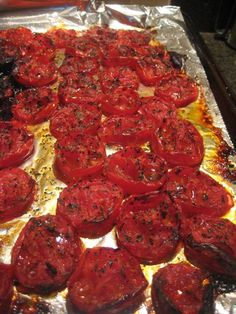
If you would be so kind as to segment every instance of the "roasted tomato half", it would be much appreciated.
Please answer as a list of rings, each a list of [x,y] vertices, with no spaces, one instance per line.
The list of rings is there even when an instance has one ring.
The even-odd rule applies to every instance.
[[[156,313],[169,314],[179,313],[186,314],[208,313],[213,314],[214,312],[213,297],[213,288],[210,280],[204,272],[186,263],[182,262],[183,263],[170,264],[158,270],[158,272],[153,276],[152,289],[152,297],[153,303]]]
[[[105,172],[108,178],[113,182],[117,184],[122,187],[125,193],[132,194],[141,194],[152,191],[156,190],[162,186],[166,179],[167,170],[168,170],[166,162],[161,158],[154,154],[145,152],[139,147],[127,147],[122,150],[115,153],[107,158],[105,165]]]
[[[130,196],[123,204],[121,210],[120,218],[116,228],[116,232],[119,246],[125,248],[142,263],[149,264],[157,264],[170,261],[179,250],[180,246],[178,209],[166,194],[153,192],[155,193],[146,194],[139,196]]]
[[[86,180],[82,181],[77,184],[68,187],[63,190],[59,197],[57,205],[57,214],[68,220],[75,228],[79,236],[87,238],[95,238],[103,236],[113,228],[120,210],[120,206],[123,199],[123,192],[121,188],[115,184],[107,180],[98,178],[100,179]]]
[[[228,191],[220,184],[208,175],[196,169],[189,167],[176,167],[169,173],[167,181],[162,189],[167,192],[177,205],[181,206],[184,217],[185,216],[192,216],[200,214],[203,214],[207,216],[218,217],[222,216],[227,213],[234,204],[232,197]]]
[[[96,247],[91,249],[87,249],[82,256],[75,272],[68,283],[68,292],[69,298],[76,308],[80,311],[88,313],[105,313],[110,314],[118,313],[140,303],[142,299],[143,293],[148,284],[142,272],[139,264],[136,259],[129,255],[125,250],[102,247]]]
[[[53,291],[64,288],[67,281],[75,269],[77,263],[82,250],[82,242],[77,236],[72,226],[70,225],[61,217],[50,215],[46,215],[30,219],[21,232],[12,250],[12,263],[14,266],[15,279],[19,282],[18,290],[19,289],[25,292],[32,292],[42,294],[47,294]]]

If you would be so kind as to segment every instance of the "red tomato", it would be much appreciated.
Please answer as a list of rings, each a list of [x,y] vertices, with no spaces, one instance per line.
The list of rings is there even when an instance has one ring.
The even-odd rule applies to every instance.
[[[24,46],[25,44],[33,39],[34,35],[30,29],[23,27],[19,27],[15,28],[10,28],[5,30],[1,30],[0,34],[0,38],[3,39],[4,39],[12,43],[17,47]]]
[[[137,48],[137,50],[139,54],[139,58],[142,59],[148,57],[149,57],[153,59],[157,59],[165,61],[170,61],[170,57],[168,51],[161,45],[156,46],[144,45],[146,46],[141,46]]]
[[[137,112],[140,106],[140,101],[138,93],[134,90],[130,88],[121,87],[114,90],[112,94],[107,94],[102,97],[101,98],[101,104],[102,104],[101,108],[102,112],[106,115],[110,115],[125,116],[132,115]]]
[[[16,122],[6,122],[0,121],[0,169],[4,168],[17,166],[22,164],[28,157],[32,155],[34,148],[34,139],[33,135],[26,130],[20,123]]]
[[[100,85],[98,81],[93,77],[81,72],[80,73],[70,72],[65,77],[64,75],[62,83],[59,86],[59,91],[58,89],[59,96],[62,95],[63,95],[65,89],[69,87],[69,88],[78,89],[90,89],[95,91],[99,91],[100,89]]]
[[[95,102],[100,103],[102,100],[104,96],[99,87],[99,86],[94,85],[95,88],[91,87],[83,87],[78,89],[71,87],[65,87],[61,86],[59,90],[59,94],[60,100],[61,105],[65,105],[66,106],[74,103],[89,102]]]
[[[90,58],[98,60],[102,60],[102,53],[99,47],[96,43],[91,41],[90,37],[85,35],[79,36],[72,40],[66,48],[66,54],[72,56],[76,56],[84,58]]]
[[[101,113],[96,104],[97,103],[84,102],[79,104],[74,104],[70,107],[66,107],[59,110],[54,114],[50,120],[50,130],[52,135],[58,139],[69,135],[70,136],[82,134],[96,134],[97,131],[100,125],[101,119]]]
[[[36,183],[25,171],[18,168],[13,168],[7,169],[0,170],[0,223],[8,221],[12,219],[20,216],[26,212],[30,207],[34,200],[36,189]]]
[[[202,214],[207,216],[218,217],[222,216],[227,213],[234,203],[232,197],[229,192],[227,192],[223,186],[206,174],[196,169],[189,167],[176,167],[169,173],[167,181],[163,188],[163,190],[167,192],[177,205],[181,206],[184,216],[190,216]]]
[[[162,186],[166,179],[167,170],[168,170],[166,163],[163,159],[152,153],[144,152],[141,148],[137,147],[129,147],[117,152],[114,154],[108,157],[105,166],[105,172],[108,178],[113,182],[117,184],[122,187],[125,193],[132,194],[141,194],[152,191],[156,190]]]
[[[138,61],[140,54],[137,47],[129,43],[121,43],[117,42],[119,43],[113,43],[108,46],[104,54],[104,58],[103,61],[104,65],[111,66],[128,66],[134,69],[135,69],[137,61]]]
[[[154,134],[151,144],[153,151],[164,158],[170,166],[197,166],[201,163],[204,156],[204,146],[202,137],[192,123],[186,120],[174,118],[164,121],[160,127]]]
[[[82,242],[77,236],[72,227],[60,217],[50,215],[46,215],[30,219],[21,232],[12,250],[12,261],[15,271],[15,277],[19,283],[20,287],[23,291],[43,294],[47,294],[53,291],[64,288],[68,279],[75,269],[77,263],[82,250]]]
[[[188,220],[188,224],[187,228],[189,232],[185,229],[184,246],[184,252],[187,259],[194,265],[211,273],[217,274],[235,282],[236,278],[236,225],[227,219],[213,218],[201,216],[198,216]]]
[[[55,64],[51,61],[45,56],[28,56],[17,60],[16,67],[13,72],[14,77],[17,82],[25,86],[38,87],[54,83],[57,79],[57,73]]]
[[[0,284],[0,314],[10,314],[10,308],[11,300],[13,296],[13,266],[11,265],[0,263],[0,279],[1,277]]]
[[[89,180],[80,182],[72,186],[65,188],[60,195],[58,200],[56,213],[71,223],[75,228],[79,236],[87,238],[96,238],[106,235],[113,227],[120,210],[120,206],[123,199],[123,193],[121,188],[111,182],[98,178],[100,179]]]
[[[55,56],[55,48],[53,43],[52,40],[45,36],[45,34],[37,33],[38,34],[34,34],[33,38],[28,43],[27,41],[21,49],[21,56],[44,56],[48,59],[52,60]]]
[[[28,124],[37,124],[42,122],[48,120],[57,107],[58,105],[58,99],[57,94],[53,92],[49,87],[40,87],[42,88],[28,89],[23,91],[17,94],[15,99],[16,103],[12,108],[13,116],[14,114],[15,119],[19,120]]]
[[[153,276],[152,289],[152,298],[154,307],[157,313],[167,314],[174,313],[190,314],[203,313],[214,313],[213,298],[213,287],[207,275],[203,271],[183,262],[182,263],[170,264],[158,270],[158,272]]]
[[[123,204],[121,210],[120,219],[116,228],[116,233],[118,241],[118,245],[127,249],[132,255],[138,259],[140,263],[151,264],[157,264],[170,261],[180,248],[179,241],[179,226],[178,211],[174,204],[166,194],[153,192],[153,193],[137,196],[130,196]]]
[[[144,115],[147,119],[150,119],[154,121],[156,127],[160,127],[163,122],[167,119],[171,118],[176,117],[177,113],[174,104],[171,103],[159,98],[154,96],[149,96],[151,97],[145,97],[141,99],[142,104],[140,108],[139,107],[139,112]]]
[[[104,161],[106,155],[105,151],[105,147],[99,140],[96,136],[91,136],[86,135],[82,136],[69,137],[61,138],[55,145],[55,152],[56,156],[54,164],[55,172],[56,176],[61,180],[65,182],[76,182],[80,179],[91,175],[95,175],[101,173],[103,169]]]
[[[137,90],[139,85],[139,80],[135,71],[134,71],[128,67],[122,67],[116,66],[118,67],[106,67],[100,74],[100,80],[102,91],[105,93],[113,93],[117,88],[122,87],[128,88],[132,89]]]
[[[125,30],[119,30],[117,31],[118,41],[122,41],[126,42],[135,46],[141,46],[148,45],[151,39],[151,33],[147,31],[126,30]]]
[[[175,104],[177,108],[186,106],[195,101],[198,97],[198,88],[195,82],[189,77],[185,74],[176,74],[166,78],[165,77],[161,80],[156,81],[157,85],[156,83],[155,95],[159,96]]]
[[[136,69],[136,71],[138,75],[141,82],[145,85],[149,86],[153,86],[158,82],[164,78],[168,79],[172,76],[173,76],[174,71],[175,71],[171,64],[171,63],[166,60],[156,59],[154,59],[150,57],[146,57],[142,59],[141,59],[137,62]]]
[[[154,122],[147,120],[145,116],[140,114],[137,114],[132,116],[126,117],[114,117],[108,118],[102,123],[101,128],[99,132],[100,137],[102,141],[108,144],[112,144],[131,145],[143,144],[149,140],[152,134],[155,127]]]
[[[55,46],[55,48],[66,48],[74,39],[77,35],[75,30],[71,29],[67,30],[68,29],[51,29],[45,33],[45,37],[46,36],[52,40]]]
[[[77,269],[71,278],[68,284],[68,294],[69,298],[79,311],[90,313],[95,313],[95,312],[111,314],[118,313],[134,305],[138,305],[141,301],[144,291],[148,284],[137,261],[124,250],[102,247],[96,247],[91,249],[87,249],[82,256],[78,265]]]
[[[97,73],[100,65],[99,60],[83,57],[75,57],[67,56],[64,60],[62,65],[59,70],[62,76],[66,76],[71,73],[83,73],[87,75],[93,75]]]

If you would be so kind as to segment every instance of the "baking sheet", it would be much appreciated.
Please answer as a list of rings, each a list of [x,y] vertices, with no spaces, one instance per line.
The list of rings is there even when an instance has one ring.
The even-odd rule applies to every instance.
[[[61,27],[80,31],[96,25],[108,25],[112,28],[119,29],[150,29],[155,32],[155,38],[165,45],[167,49],[187,56],[185,67],[188,74],[199,82],[201,92],[198,101],[191,105],[179,110],[180,114],[192,122],[198,129],[204,138],[205,154],[201,169],[209,174],[224,185],[234,196],[235,202],[236,188],[236,180],[227,180],[222,169],[229,167],[231,172],[235,169],[235,157],[232,152],[229,163],[227,158],[220,158],[218,151],[222,145],[228,145],[232,147],[232,143],[208,83],[205,72],[197,55],[193,44],[188,39],[182,15],[178,7],[170,6],[158,7],[114,5],[110,5],[103,3],[97,6],[96,1],[91,1],[85,11],[79,11],[77,7],[46,8],[3,13],[0,16],[1,20],[0,29],[22,26],[28,27],[35,32],[44,32],[52,27]],[[49,133],[49,125],[47,121],[46,123],[28,128],[34,133],[37,142],[34,156],[21,166],[35,178],[39,186],[37,198],[30,211],[21,217],[10,222],[0,225],[0,261],[9,263],[11,249],[20,231],[30,217],[50,213],[55,214],[57,196],[66,185],[54,178],[52,166],[54,156],[53,147],[55,140]],[[48,309],[45,313],[49,312],[55,314],[74,313],[66,301],[66,290],[45,298],[41,298],[42,302],[48,302]],[[215,313],[235,313],[236,301],[236,293],[222,295],[217,299]],[[116,247],[113,231],[104,237],[94,240],[84,239],[85,246],[90,247],[98,245]],[[136,314],[155,313],[150,302],[150,287],[145,292],[146,298],[144,303],[135,312]],[[162,265],[154,266],[142,266],[145,275],[151,284],[152,274]],[[231,221],[236,222],[236,212],[234,207],[227,216]],[[184,260],[182,251],[172,262]],[[142,87],[139,91],[142,96],[148,91]],[[24,296],[34,302],[34,296]],[[208,121],[213,119],[213,125]],[[41,300],[37,298],[35,302]]]

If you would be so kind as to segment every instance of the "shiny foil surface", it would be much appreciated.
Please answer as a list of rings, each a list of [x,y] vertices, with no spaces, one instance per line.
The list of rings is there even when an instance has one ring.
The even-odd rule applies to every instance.
[[[172,6],[157,7],[114,5],[103,4],[97,5],[95,0],[87,6],[86,11],[81,11],[76,7],[66,7],[35,9],[0,14],[1,21],[0,28],[4,29],[12,27],[23,26],[30,28],[34,32],[44,32],[53,27],[73,29],[80,31],[96,25],[107,25],[112,28],[119,29],[149,29],[153,32],[155,40],[160,41],[170,51],[174,51],[186,56],[185,67],[187,73],[198,82],[200,91],[198,101],[184,108],[178,109],[180,115],[192,122],[203,136],[205,148],[205,155],[201,169],[219,181],[233,196],[236,204],[236,171],[235,165],[236,159],[233,152],[231,141],[206,77],[204,70],[194,48],[194,43],[190,42],[186,32],[186,27],[179,8]],[[49,213],[54,214],[58,195],[66,185],[55,178],[52,168],[54,156],[54,146],[55,140],[49,132],[49,122],[27,128],[35,135],[35,152],[31,159],[21,166],[37,181],[38,187],[37,197],[30,210],[21,217],[0,225],[0,262],[10,263],[11,249],[19,233],[25,224],[31,217]],[[32,309],[32,313],[75,314],[66,298],[67,291],[65,290],[46,297],[41,297],[33,295],[23,295],[15,292],[14,301],[14,313],[20,313],[19,302],[25,302]],[[215,303],[215,313],[219,314],[228,313],[236,313],[236,293],[220,294]],[[102,246],[117,247],[113,230],[104,237],[94,240],[82,239],[86,247]],[[149,286],[145,292],[145,299],[139,308],[131,312],[137,314],[151,314],[155,313],[151,302]],[[143,272],[151,285],[152,275],[163,265],[146,266],[142,265]],[[153,95],[154,89],[140,85],[139,94],[143,96]],[[236,223],[235,205],[225,217]],[[172,262],[178,262],[185,259],[182,250]],[[112,153],[118,148],[114,147],[107,147],[107,155]],[[59,65],[63,56],[57,55]],[[227,154],[222,154],[222,151],[227,151]],[[41,311],[33,312],[35,308]],[[147,144],[145,148],[149,149]]]

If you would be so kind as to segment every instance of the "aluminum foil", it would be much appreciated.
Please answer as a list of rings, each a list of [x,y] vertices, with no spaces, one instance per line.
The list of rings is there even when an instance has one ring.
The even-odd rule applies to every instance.
[[[36,32],[44,32],[52,27],[62,27],[67,29],[84,30],[92,26],[105,24],[112,28],[119,29],[151,29],[154,33],[156,39],[166,46],[168,50],[177,52],[187,56],[185,67],[188,74],[199,82],[200,98],[193,104],[179,110],[179,114],[192,122],[198,129],[204,138],[205,154],[201,169],[211,175],[228,189],[235,198],[236,192],[236,180],[229,181],[218,171],[219,163],[225,163],[225,167],[229,167],[229,162],[219,158],[219,147],[225,140],[228,145],[233,146],[206,77],[204,70],[194,48],[194,44],[187,37],[185,24],[180,9],[174,6],[154,7],[141,6],[109,5],[104,3],[97,5],[95,1],[91,1],[85,11],[79,11],[77,7],[66,7],[35,9],[14,12],[0,13],[1,23],[0,28],[4,29],[10,27],[25,26]],[[30,211],[21,217],[10,222],[0,225],[0,261],[9,263],[11,249],[20,231],[31,216],[37,216],[48,213],[55,213],[57,197],[65,185],[54,177],[52,167],[54,156],[53,147],[55,140],[50,134],[48,122],[29,128],[34,134],[36,139],[36,146],[34,156],[21,166],[38,182],[39,191],[36,199]],[[32,303],[41,301],[48,303],[48,308],[36,313],[48,313],[59,314],[74,313],[66,299],[67,290],[40,299],[33,296],[26,296]],[[215,314],[236,313],[236,292],[219,296],[215,303]],[[104,246],[116,247],[114,230],[104,237],[94,240],[82,239],[87,247]],[[155,313],[151,303],[150,286],[145,293],[145,300],[141,306],[131,313],[139,314]],[[163,265],[147,266],[141,265],[144,273],[150,284],[154,272]],[[140,95],[150,95],[154,93],[152,89],[141,86],[139,90]],[[236,211],[234,205],[227,217],[236,224]],[[185,260],[182,250],[172,262]],[[231,155],[230,160],[231,169],[235,167],[235,156]],[[213,124],[207,121],[206,116],[213,119]],[[113,153],[109,149],[106,153]],[[219,127],[222,132],[217,132]],[[15,313],[19,313],[16,308]]]

